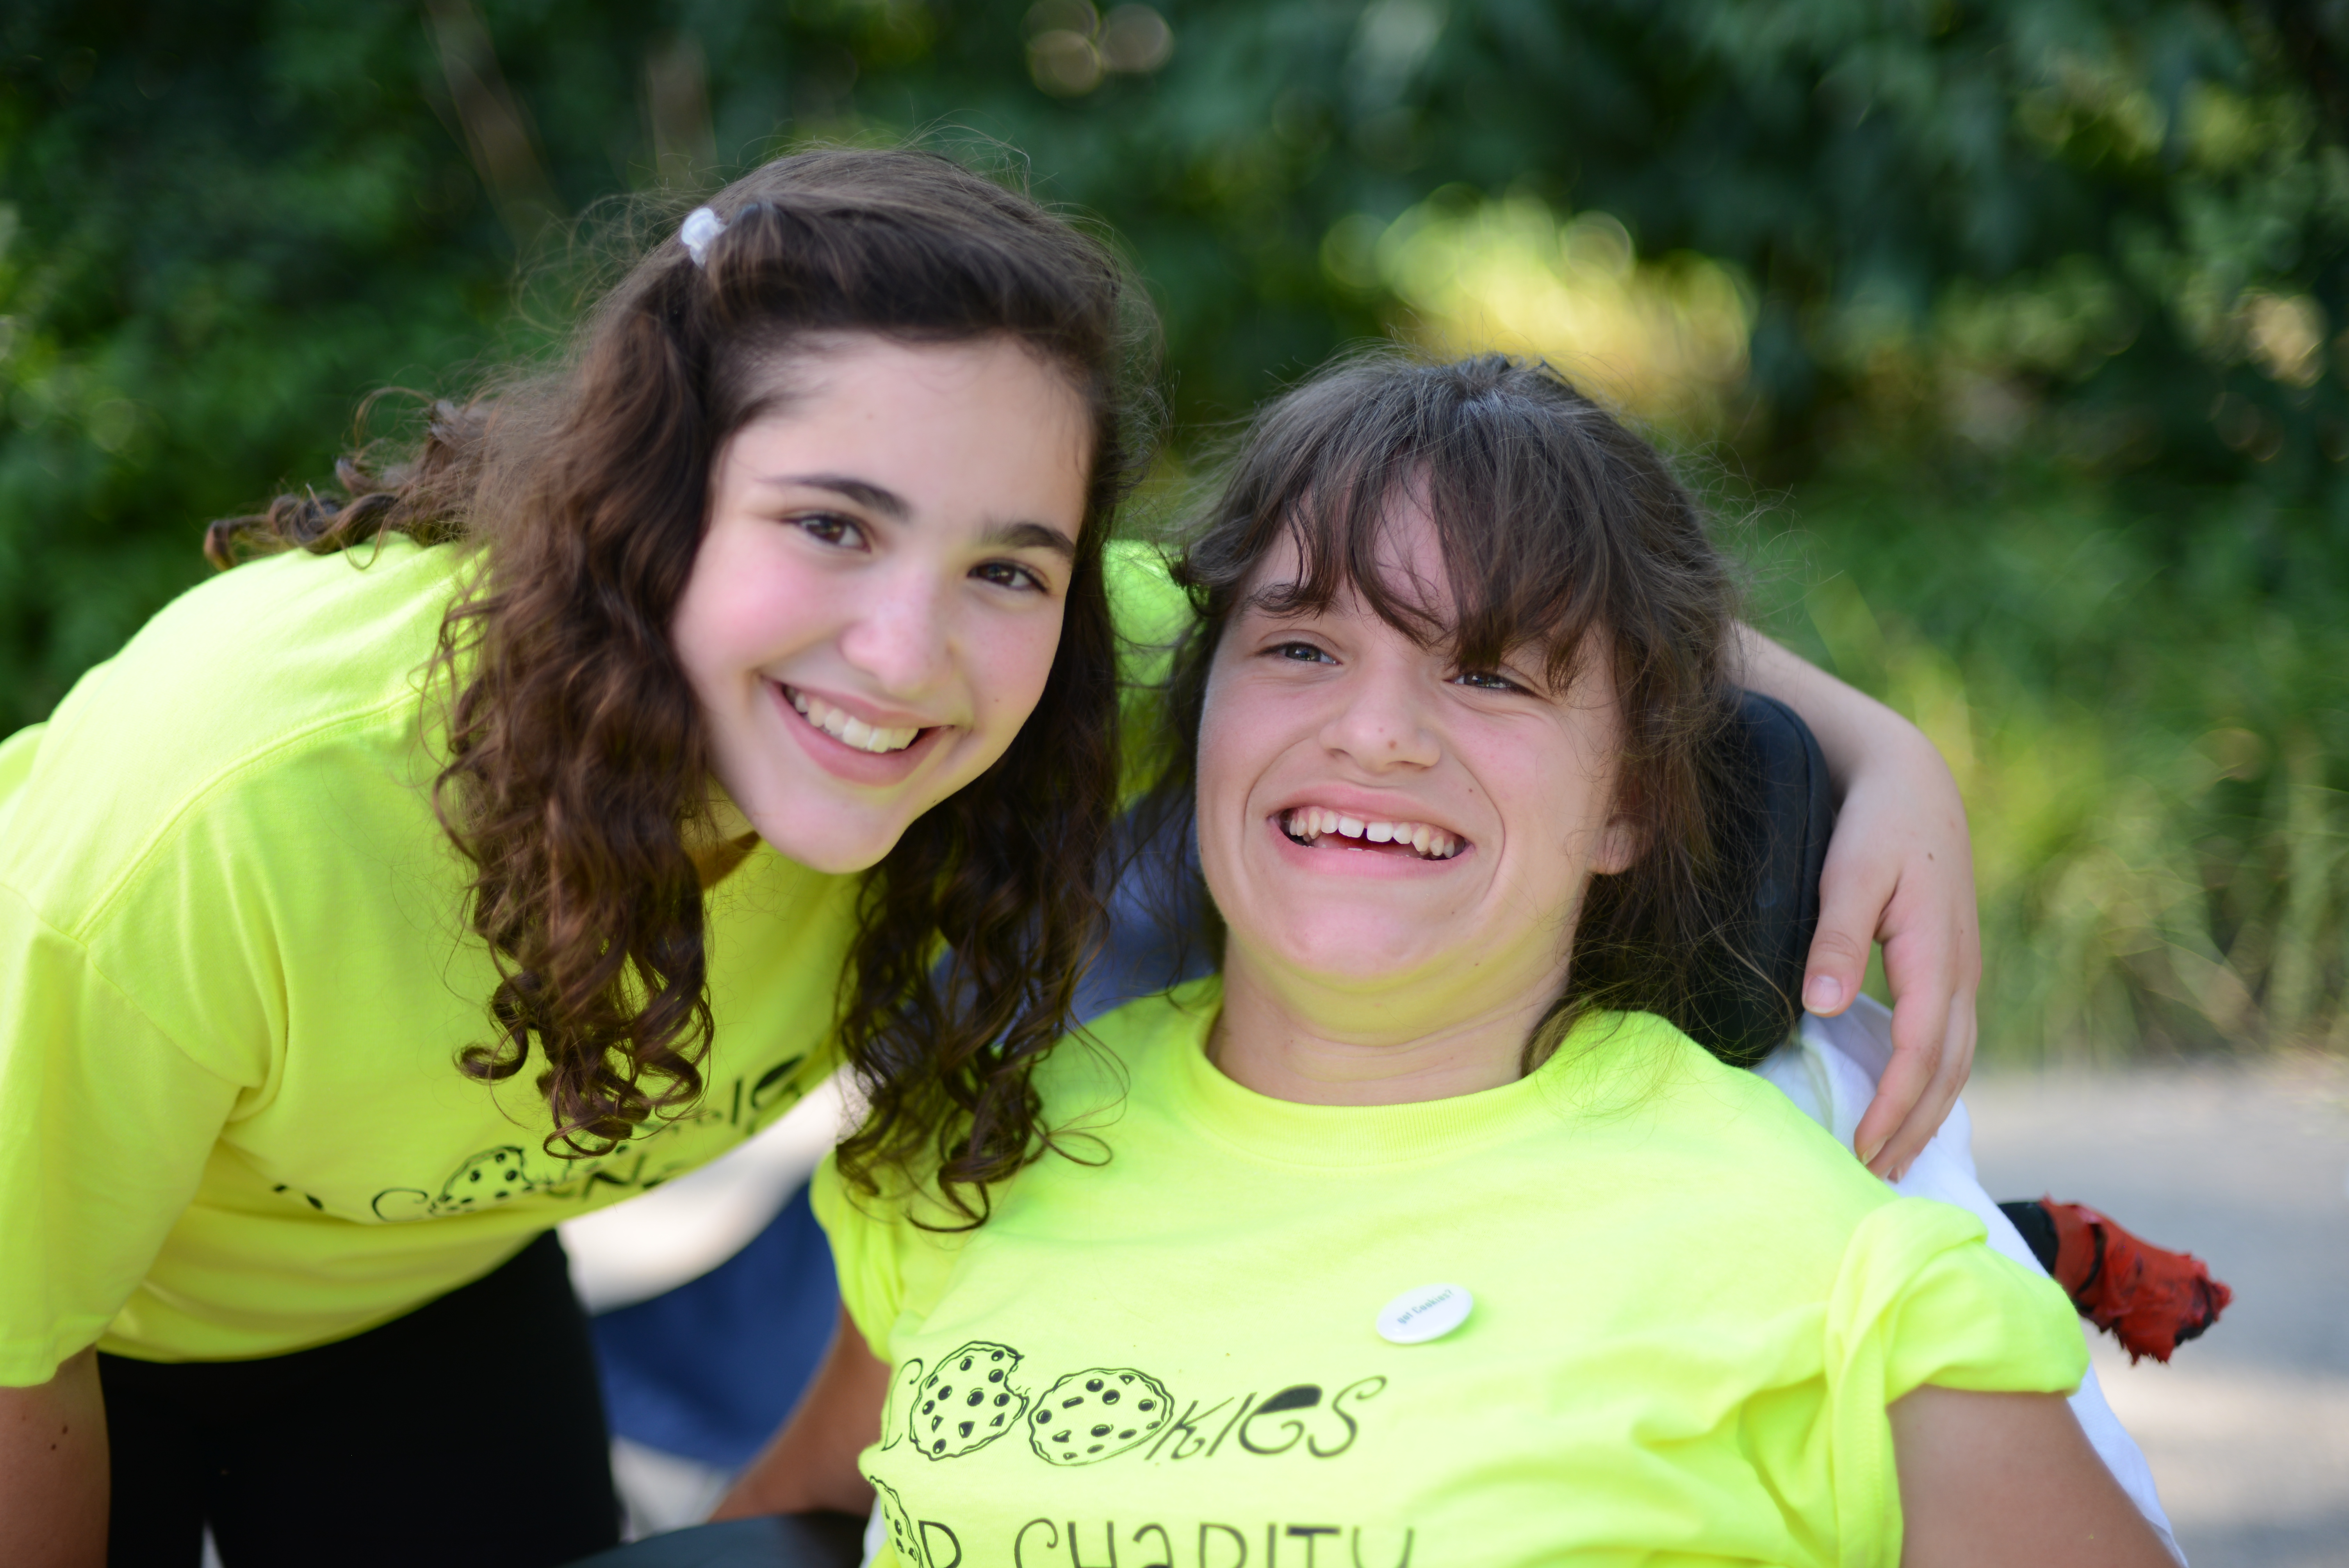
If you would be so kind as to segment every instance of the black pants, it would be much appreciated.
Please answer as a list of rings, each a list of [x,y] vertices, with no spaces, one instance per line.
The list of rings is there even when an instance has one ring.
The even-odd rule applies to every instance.
[[[564,1252],[551,1231],[496,1271],[402,1317],[344,1342],[254,1361],[164,1364],[99,1356],[111,1456],[110,1568],[197,1568],[202,1526],[209,1522],[226,1568],[312,1568],[320,1563],[549,1568],[618,1542],[618,1507],[609,1471],[608,1441],[588,1323],[571,1289]]]

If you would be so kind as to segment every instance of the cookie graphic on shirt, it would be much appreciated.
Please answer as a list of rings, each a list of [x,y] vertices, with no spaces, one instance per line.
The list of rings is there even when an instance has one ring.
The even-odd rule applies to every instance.
[[[910,1357],[896,1368],[884,1409],[882,1451],[888,1451],[905,1439],[907,1424],[900,1419],[901,1414],[911,1410],[918,1401],[920,1388],[926,1366],[920,1357]]]
[[[865,1478],[875,1490],[877,1505],[886,1523],[891,1542],[899,1562],[906,1568],[927,1568],[927,1558],[922,1548],[918,1532],[899,1494],[885,1481],[868,1474]]]
[[[435,1215],[460,1213],[494,1204],[531,1189],[534,1185],[524,1171],[523,1151],[518,1147],[507,1146],[474,1153],[450,1178],[430,1207]]]
[[[1172,1402],[1164,1387],[1151,1376],[1133,1368],[1104,1368],[1084,1370],[1061,1378],[1039,1398],[1027,1428],[1032,1447],[1047,1462],[1061,1466],[1088,1464],[1111,1458],[1151,1439],[1168,1423]]]
[[[957,1458],[978,1449],[1018,1424],[1027,1410],[1029,1399],[1010,1387],[1009,1378],[1023,1358],[1012,1347],[987,1342],[972,1342],[942,1358],[917,1387],[908,1423],[909,1435],[926,1457],[934,1460]]]
[[[466,1214],[548,1185],[528,1174],[523,1149],[511,1145],[482,1150],[469,1157],[444,1182],[437,1196],[415,1188],[389,1188],[376,1194],[370,1206],[378,1218],[391,1222]]]

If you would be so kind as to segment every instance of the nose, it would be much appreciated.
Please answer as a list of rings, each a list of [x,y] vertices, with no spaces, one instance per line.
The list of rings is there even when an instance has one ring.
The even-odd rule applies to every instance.
[[[934,573],[909,560],[900,569],[874,573],[867,580],[837,644],[844,659],[888,696],[906,700],[925,695],[936,685],[947,662],[948,630],[946,598]]]
[[[1359,666],[1337,688],[1338,704],[1320,729],[1320,742],[1330,750],[1346,757],[1371,774],[1433,766],[1440,758],[1441,746],[1423,709],[1426,697],[1416,672],[1373,660]]]

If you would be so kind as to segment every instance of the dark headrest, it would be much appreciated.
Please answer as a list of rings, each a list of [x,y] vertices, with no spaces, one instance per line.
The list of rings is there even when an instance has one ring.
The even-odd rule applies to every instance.
[[[1785,704],[1758,693],[1744,692],[1729,740],[1735,758],[1729,770],[1744,787],[1733,797],[1727,848],[1738,871],[1733,883],[1751,890],[1741,910],[1726,922],[1720,937],[1700,954],[1698,983],[1685,1014],[1672,1021],[1718,1057],[1740,1066],[1752,1066],[1785,1040],[1799,1017],[1799,995],[1807,954],[1818,921],[1820,880],[1836,813],[1824,755],[1805,723]]]
[[[1731,882],[1754,891],[1699,957],[1699,978],[1690,1005],[1672,1021],[1718,1057],[1740,1066],[1756,1063],[1785,1038],[1795,1020],[1803,970],[1818,914],[1818,886],[1835,810],[1826,769],[1816,739],[1792,709],[1772,698],[1747,691],[1728,738],[1736,758],[1727,770],[1742,786],[1733,794],[1728,849],[1737,872]],[[1210,971],[1214,954],[1192,934],[1200,929],[1196,856],[1186,813],[1155,829],[1150,843],[1132,844],[1133,820],[1120,855],[1125,868],[1112,897],[1111,942],[1079,992],[1078,1016],[1084,1018]]]

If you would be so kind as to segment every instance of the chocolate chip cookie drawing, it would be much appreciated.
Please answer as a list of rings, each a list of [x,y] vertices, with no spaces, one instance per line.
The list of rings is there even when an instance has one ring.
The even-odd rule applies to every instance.
[[[524,1150],[517,1146],[504,1146],[471,1154],[444,1183],[437,1196],[414,1189],[389,1189],[377,1194],[370,1205],[378,1218],[392,1222],[460,1214],[494,1205],[547,1184],[527,1171]]]
[[[886,1482],[868,1473],[864,1478],[875,1490],[877,1506],[885,1522],[890,1539],[900,1563],[907,1568],[926,1568],[928,1559],[923,1549],[919,1533],[898,1492]]]
[[[885,1452],[905,1440],[910,1423],[900,1423],[901,1412],[909,1414],[917,1403],[926,1364],[920,1357],[910,1357],[896,1368],[884,1408],[881,1449]]]
[[[1029,1424],[1029,1438],[1037,1455],[1058,1467],[1087,1464],[1112,1458],[1144,1442],[1163,1429],[1171,1418],[1171,1400],[1164,1386],[1147,1374],[1130,1368],[1092,1368],[1062,1377],[1040,1398]]]
[[[1012,1387],[1009,1379],[1021,1363],[1021,1353],[1005,1345],[973,1341],[944,1357],[917,1387],[908,1423],[909,1434],[925,1456],[933,1460],[958,1458],[979,1449],[1020,1422],[1029,1407],[1029,1398]]]

